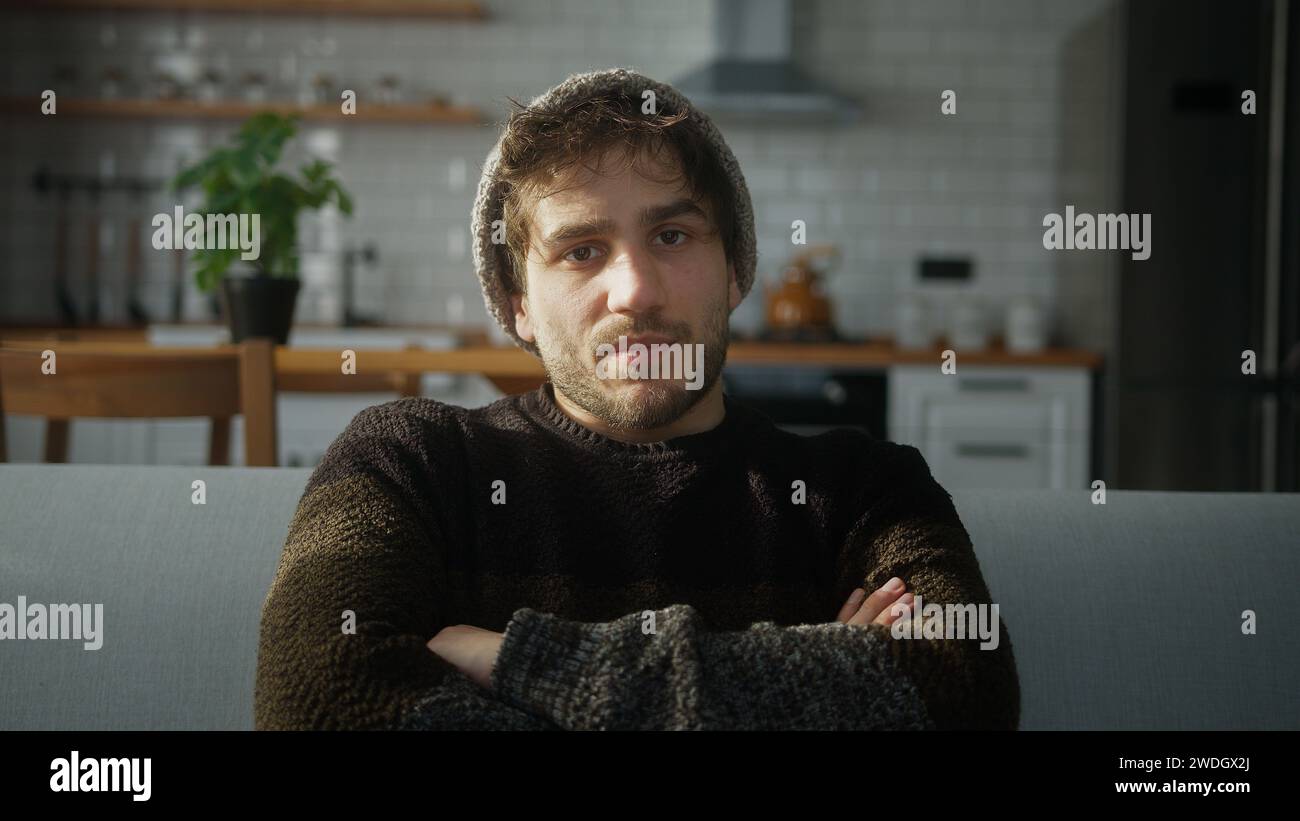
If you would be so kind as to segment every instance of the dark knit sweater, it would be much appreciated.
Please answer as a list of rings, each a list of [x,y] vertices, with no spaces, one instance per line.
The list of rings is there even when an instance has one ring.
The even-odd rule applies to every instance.
[[[1003,624],[996,650],[981,650],[979,639],[894,639],[886,627],[836,624],[835,616],[855,586],[872,591],[896,575],[927,603],[988,604],[990,596],[955,508],[917,450],[844,429],[806,438],[779,430],[763,415],[727,397],[723,422],[709,431],[651,444],[622,443],[583,428],[557,408],[550,385],[473,410],[414,397],[371,407],[356,416],[313,471],[291,523],[281,560],[263,608],[255,696],[257,728],[597,729],[658,728],[1015,729],[1019,718],[1019,686],[1010,641]],[[489,690],[473,683],[425,646],[442,626],[467,624],[505,633]],[[355,631],[343,630],[345,610],[355,613]],[[806,501],[796,504],[796,480],[806,488]]]

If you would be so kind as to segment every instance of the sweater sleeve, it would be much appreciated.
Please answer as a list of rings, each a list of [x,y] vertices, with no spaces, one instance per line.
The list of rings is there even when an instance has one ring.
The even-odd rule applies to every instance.
[[[766,621],[736,632],[707,631],[694,607],[680,603],[654,612],[654,633],[643,633],[647,620],[638,612],[604,623],[573,622],[527,608],[517,610],[508,625],[492,678],[492,688],[508,701],[571,730],[617,729],[925,729],[931,727],[917,690],[893,666],[883,633],[838,623],[781,627]]]
[[[891,490],[870,506],[848,537],[840,564],[850,575],[849,587],[860,586],[873,591],[895,576],[904,580],[908,589],[921,599],[927,612],[935,604],[947,609],[965,608],[969,615],[982,608],[990,620],[982,625],[988,628],[996,618],[997,640],[979,638],[967,627],[965,638],[896,638],[887,644],[897,665],[916,685],[937,728],[967,730],[1015,730],[1019,727],[1020,689],[1011,641],[998,605],[993,602],[969,536],[958,515],[949,493],[934,479],[920,451],[910,446],[892,446],[897,478]],[[888,636],[890,629],[876,626],[872,629]]]
[[[292,519],[279,563],[262,610],[254,698],[254,720],[256,729],[507,728],[547,728],[549,723],[471,689],[457,670],[427,648],[427,642],[446,624],[444,571],[436,517],[418,501],[436,479],[421,439],[423,420],[386,405],[363,410],[334,442],[312,474]]]
[[[979,650],[979,639],[895,639],[886,627],[845,625],[834,622],[784,627],[765,621],[739,631],[709,632],[694,608],[679,604],[655,612],[653,623],[638,612],[604,623],[573,622],[527,608],[517,609],[508,625],[491,679],[492,688],[508,702],[545,717],[566,729],[851,729],[1014,728],[1018,719],[1018,686],[1004,627],[997,650]],[[893,490],[870,507],[851,530],[838,560],[840,575],[872,590],[896,574],[925,600],[985,603],[989,600],[970,543],[947,494],[935,483],[918,451],[900,448],[903,457]]]

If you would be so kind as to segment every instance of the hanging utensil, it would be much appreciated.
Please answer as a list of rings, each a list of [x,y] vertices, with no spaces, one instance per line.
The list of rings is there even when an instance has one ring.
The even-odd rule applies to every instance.
[[[59,311],[60,323],[65,326],[76,326],[79,322],[79,314],[69,286],[68,277],[68,262],[70,238],[70,213],[71,187],[65,183],[58,186],[58,204],[57,209],[54,253],[55,261],[54,284],[55,298]]]
[[[141,277],[142,257],[142,236],[145,229],[142,217],[144,184],[136,183],[131,186],[131,208],[127,232],[127,264],[126,275],[127,313],[131,322],[138,325],[146,325],[150,322],[148,314],[139,301],[139,289]]]
[[[78,319],[78,312],[68,284],[68,260],[70,236],[69,228],[72,187],[68,179],[57,180],[47,167],[40,167],[33,176],[33,188],[42,194],[52,191],[57,193],[53,256],[53,291],[60,322],[62,326],[76,326]]]
[[[89,323],[98,323],[100,315],[99,272],[100,264],[101,222],[99,208],[100,186],[96,180],[88,186],[90,210],[88,221],[88,251],[86,263],[86,282],[89,295],[87,306],[86,318]]]

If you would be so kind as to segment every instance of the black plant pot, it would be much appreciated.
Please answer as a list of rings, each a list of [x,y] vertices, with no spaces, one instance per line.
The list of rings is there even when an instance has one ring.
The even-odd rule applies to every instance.
[[[227,277],[222,279],[222,291],[233,344],[250,338],[269,337],[281,346],[287,344],[300,284],[298,279],[260,275],[251,277]]]

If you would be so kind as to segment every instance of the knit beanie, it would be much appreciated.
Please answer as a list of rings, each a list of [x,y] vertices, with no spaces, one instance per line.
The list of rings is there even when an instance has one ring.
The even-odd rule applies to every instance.
[[[640,102],[646,89],[654,91],[657,111],[666,114],[687,113],[688,119],[697,125],[733,188],[734,198],[735,236],[734,263],[737,284],[743,299],[752,286],[756,265],[756,245],[752,205],[747,187],[738,163],[722,136],[708,116],[696,108],[672,86],[656,81],[628,69],[616,68],[574,75],[531,101],[528,108],[562,106],[610,92],[627,96]],[[515,342],[529,352],[538,355],[535,345],[521,339],[516,332],[507,274],[510,263],[507,245],[492,243],[493,222],[504,219],[503,206],[508,186],[499,178],[498,167],[501,145],[506,133],[505,128],[485,162],[472,212],[473,260],[487,307],[492,316]]]

